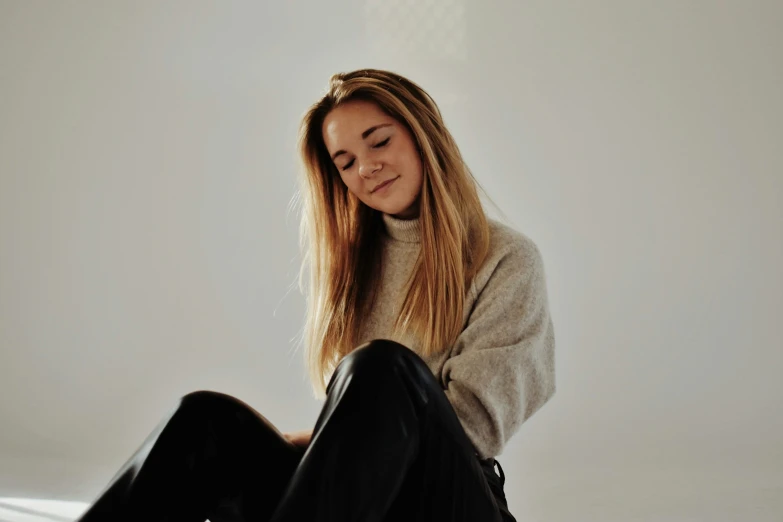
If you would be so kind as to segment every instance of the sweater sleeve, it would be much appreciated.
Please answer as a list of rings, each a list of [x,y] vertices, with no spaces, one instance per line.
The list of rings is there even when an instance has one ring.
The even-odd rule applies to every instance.
[[[525,421],[553,396],[555,389],[553,324],[549,313],[543,261],[536,245],[525,237],[506,250],[491,270],[482,287],[477,287],[478,295],[463,331],[458,338],[450,357],[444,365],[445,392],[480,457],[487,458],[500,455],[506,443]],[[477,277],[477,284],[481,284],[481,278]]]

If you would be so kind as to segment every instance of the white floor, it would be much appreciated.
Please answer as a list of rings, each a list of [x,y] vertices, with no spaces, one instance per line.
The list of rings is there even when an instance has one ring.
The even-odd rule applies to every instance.
[[[625,481],[619,477],[597,474],[589,479],[583,476],[562,477],[556,481],[546,481],[526,490],[529,498],[508,491],[512,511],[520,522],[783,522],[783,475],[719,477],[686,473],[674,479],[670,476],[648,476],[643,480]],[[79,516],[88,505],[83,502],[69,502],[34,499],[0,498],[0,522],[69,522]]]
[[[74,520],[86,509],[87,504],[83,502],[76,502],[34,499],[8,498],[0,498],[0,522],[62,522]]]

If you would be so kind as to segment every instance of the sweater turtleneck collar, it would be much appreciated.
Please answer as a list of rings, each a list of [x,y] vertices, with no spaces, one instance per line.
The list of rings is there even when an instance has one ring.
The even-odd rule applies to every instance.
[[[414,219],[400,219],[384,213],[383,219],[386,230],[390,237],[396,240],[409,243],[420,243],[420,223],[418,218]]]

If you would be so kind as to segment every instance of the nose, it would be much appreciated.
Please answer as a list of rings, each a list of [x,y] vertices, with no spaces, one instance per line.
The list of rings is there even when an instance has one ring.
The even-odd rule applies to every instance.
[[[359,165],[359,175],[364,178],[367,179],[371,178],[375,173],[381,169],[381,165],[379,161],[369,158],[362,161]]]

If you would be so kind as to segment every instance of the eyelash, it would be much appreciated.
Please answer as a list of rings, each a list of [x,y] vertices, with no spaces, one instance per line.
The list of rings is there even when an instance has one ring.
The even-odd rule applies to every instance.
[[[390,137],[388,137],[372,147],[374,148],[381,148],[388,144],[390,140]],[[353,165],[354,161],[355,160],[351,160],[350,162],[340,169],[344,171],[348,169]]]

